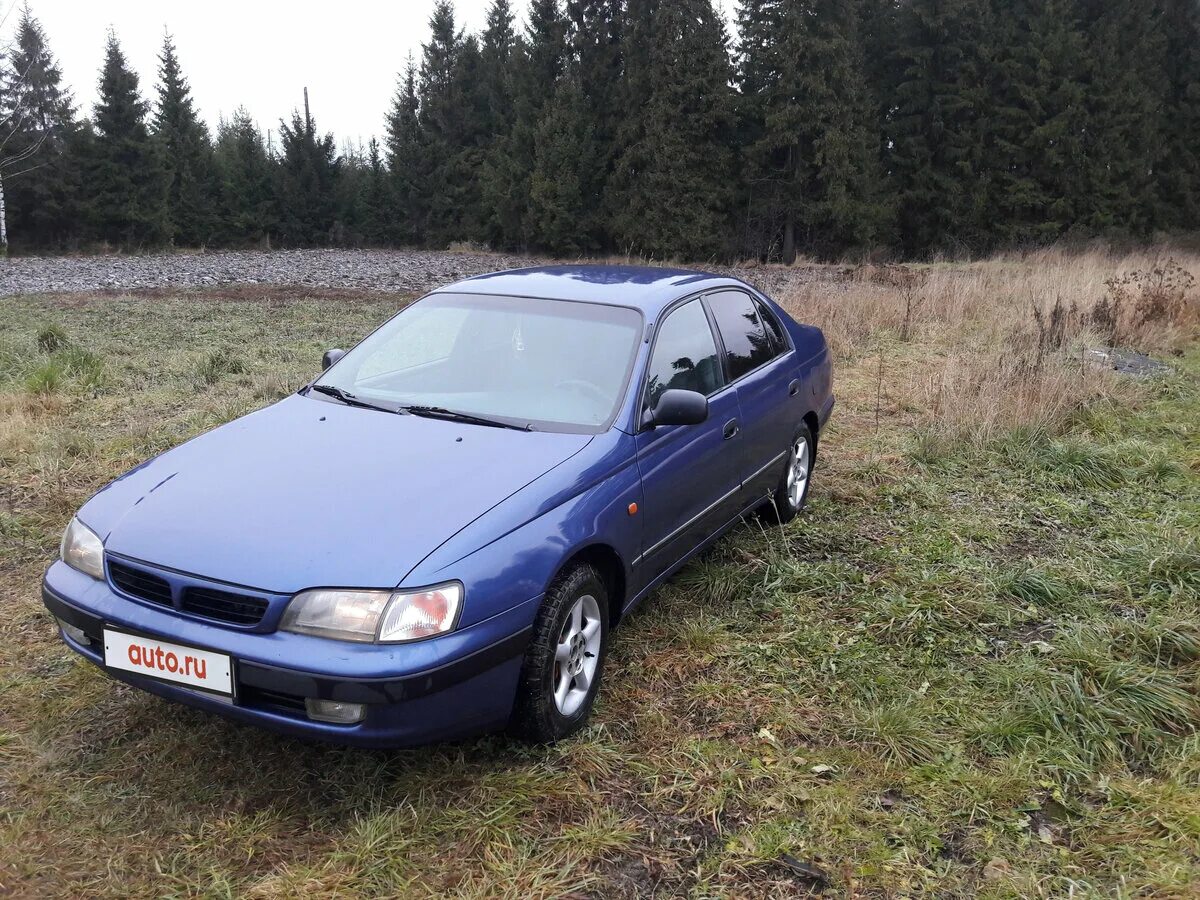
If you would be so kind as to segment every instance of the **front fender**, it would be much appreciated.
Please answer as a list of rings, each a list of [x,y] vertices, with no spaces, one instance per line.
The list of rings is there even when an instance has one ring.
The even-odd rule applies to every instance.
[[[440,546],[416,566],[404,580],[403,586],[421,586],[454,579],[464,583],[466,598],[461,621],[461,628],[504,612],[544,592],[565,561],[589,545],[604,544],[616,551],[625,569],[625,583],[632,583],[629,562],[641,552],[641,518],[629,512],[630,504],[642,504],[642,493],[633,438],[616,429],[600,436],[572,460],[512,496]]]

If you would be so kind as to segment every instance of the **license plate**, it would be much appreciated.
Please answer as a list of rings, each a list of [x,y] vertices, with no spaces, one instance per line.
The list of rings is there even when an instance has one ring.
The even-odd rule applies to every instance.
[[[225,696],[233,696],[232,661],[228,655],[181,645],[104,628],[105,666],[213,692]]]

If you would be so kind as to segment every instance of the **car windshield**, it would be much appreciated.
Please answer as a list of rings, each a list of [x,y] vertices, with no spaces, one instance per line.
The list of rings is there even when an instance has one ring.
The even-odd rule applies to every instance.
[[[351,350],[315,383],[349,393],[354,399],[394,406],[436,408],[544,430],[599,431],[611,423],[624,392],[641,331],[641,313],[627,307],[553,300],[480,295],[432,294],[407,308]]]

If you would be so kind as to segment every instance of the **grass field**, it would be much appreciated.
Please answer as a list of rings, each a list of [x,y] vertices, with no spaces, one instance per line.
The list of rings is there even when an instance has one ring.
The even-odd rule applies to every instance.
[[[809,512],[783,531],[749,521],[660,591],[618,632],[594,724],[578,738],[551,748],[531,748],[502,737],[390,754],[312,746],[229,724],[114,683],[63,647],[39,599],[39,578],[71,513],[99,485],[154,453],[290,392],[313,373],[324,347],[350,345],[406,298],[280,291],[4,298],[0,336],[0,896],[695,896],[1194,896],[1200,881],[1200,358],[1196,337],[1200,259],[1047,254],[962,266],[862,269],[782,298],[799,316],[825,326],[837,355],[838,410],[824,439]],[[1120,377],[1094,365],[1086,350],[1109,341],[1154,352],[1171,370],[1149,380]]]

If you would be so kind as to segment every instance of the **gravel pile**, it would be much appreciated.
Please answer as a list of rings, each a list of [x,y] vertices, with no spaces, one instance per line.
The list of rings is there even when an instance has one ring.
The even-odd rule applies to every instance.
[[[17,294],[188,288],[240,285],[301,286],[387,292],[420,292],[445,283],[478,274],[540,263],[528,257],[495,254],[396,250],[299,250],[295,251],[247,251],[180,254],[73,257],[17,257],[0,261],[0,296]],[[716,269],[743,278],[770,293],[778,293],[792,283],[830,278],[829,270],[763,267],[743,270]]]

